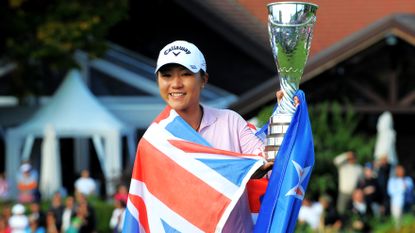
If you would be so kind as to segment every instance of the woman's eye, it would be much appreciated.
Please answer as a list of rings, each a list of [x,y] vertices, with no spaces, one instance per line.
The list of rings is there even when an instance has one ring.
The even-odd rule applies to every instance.
[[[164,78],[168,78],[172,76],[171,75],[170,73],[161,73],[160,76]]]

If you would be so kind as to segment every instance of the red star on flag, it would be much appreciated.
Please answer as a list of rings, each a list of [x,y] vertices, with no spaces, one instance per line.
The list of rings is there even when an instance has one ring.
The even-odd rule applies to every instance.
[[[310,166],[303,168],[296,162],[293,159],[292,161],[294,166],[297,172],[298,176],[298,183],[291,189],[287,192],[285,196],[293,196],[301,200],[303,200],[305,192],[303,187],[302,184],[304,180],[310,172],[312,167],[313,166]]]

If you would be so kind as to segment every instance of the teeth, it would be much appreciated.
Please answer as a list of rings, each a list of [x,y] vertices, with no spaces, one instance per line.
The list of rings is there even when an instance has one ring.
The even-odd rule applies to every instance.
[[[170,93],[171,96],[175,97],[179,96],[183,96],[185,94],[183,93]]]

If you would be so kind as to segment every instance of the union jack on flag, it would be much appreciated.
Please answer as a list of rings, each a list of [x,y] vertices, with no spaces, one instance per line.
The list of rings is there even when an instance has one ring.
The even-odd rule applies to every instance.
[[[243,193],[246,185],[252,174],[264,163],[264,159],[259,156],[241,154],[213,148],[174,111],[167,106],[164,111],[159,115],[146,131],[139,143],[132,175],[123,232],[216,232],[220,233],[232,210]]]

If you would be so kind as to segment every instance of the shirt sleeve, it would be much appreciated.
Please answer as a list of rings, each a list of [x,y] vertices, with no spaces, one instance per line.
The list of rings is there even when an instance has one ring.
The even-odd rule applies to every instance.
[[[248,122],[246,121],[241,117],[239,121],[239,125],[240,129],[239,134],[240,145],[241,147],[242,153],[247,154],[251,154],[263,156],[263,153],[265,146],[264,142],[258,137],[256,136],[254,131],[253,129],[249,127]]]

